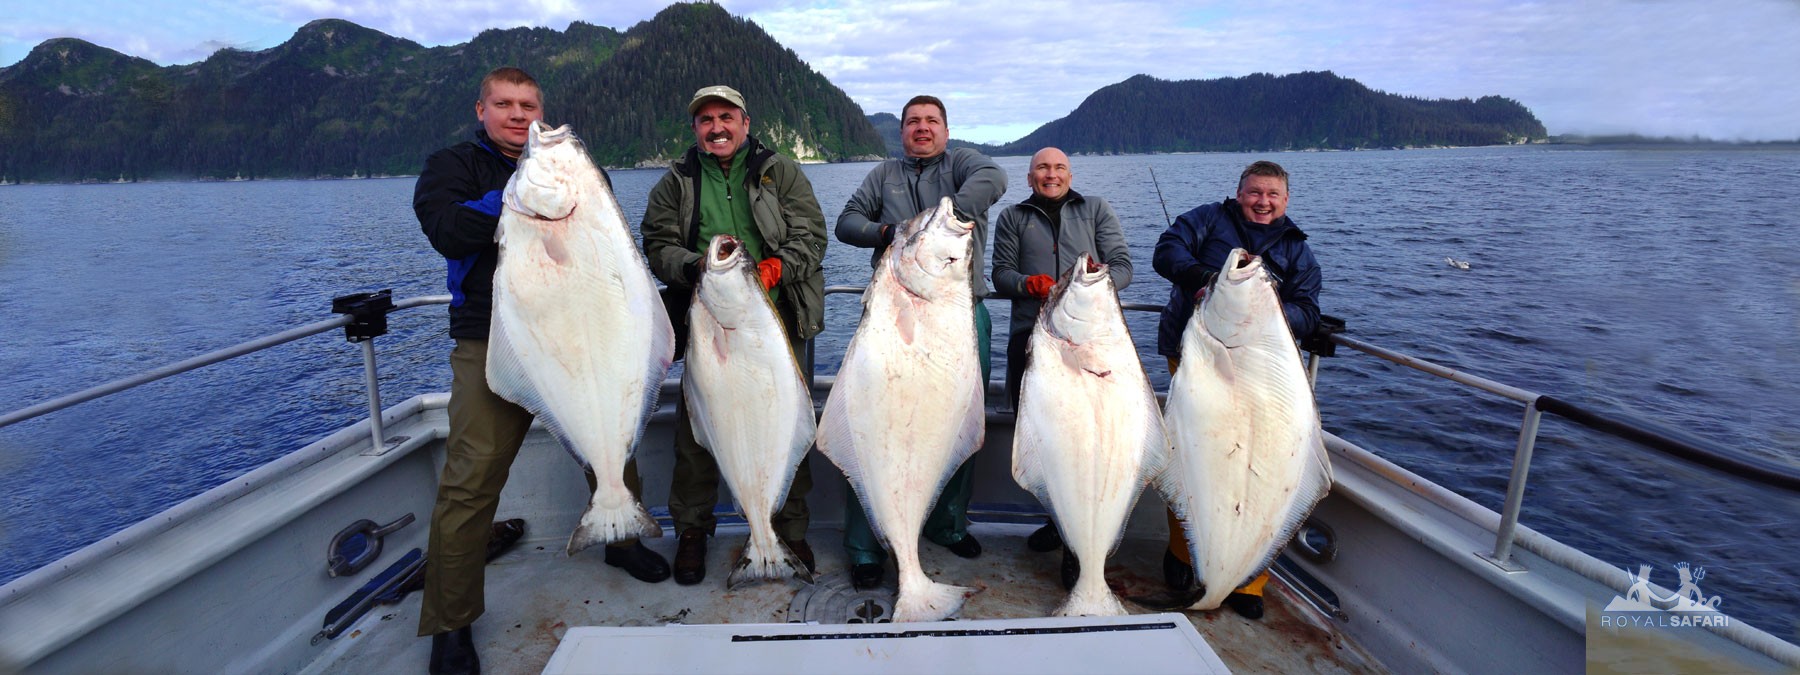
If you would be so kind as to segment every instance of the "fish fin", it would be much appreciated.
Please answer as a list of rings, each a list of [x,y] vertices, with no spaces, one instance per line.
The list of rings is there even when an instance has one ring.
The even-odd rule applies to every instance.
[[[863,471],[857,450],[856,431],[840,388],[834,386],[828,397],[816,429],[815,447],[836,465],[843,474],[862,508],[867,522],[878,541],[887,541],[867,494],[863,494]],[[852,343],[846,354],[846,363],[856,354],[856,345],[853,337]]]
[[[1083,587],[1079,582],[1062,605],[1053,612],[1052,616],[1068,617],[1085,616],[1123,616],[1128,614],[1118,596],[1104,583],[1094,584],[1089,587]]]
[[[485,375],[489,389],[498,396],[520,406],[532,414],[572,457],[583,467],[589,467],[587,459],[578,452],[560,421],[552,414],[538,389],[528,376],[521,359],[510,328],[513,322],[508,313],[500,311],[494,313],[491,323]]]
[[[651,414],[659,409],[662,385],[673,362],[674,354],[674,334],[667,310],[659,293],[649,292],[648,312],[651,325],[651,348],[644,380],[639,424],[634,434],[628,454],[634,454],[650,422]],[[651,282],[646,264],[643,269],[646,283]],[[649,286],[654,292],[654,284]],[[638,260],[642,262],[641,252]]]
[[[924,622],[945,620],[960,611],[966,600],[975,590],[970,588],[934,582],[920,575],[921,581],[901,583],[899,595],[895,602],[893,620],[897,622]]]
[[[1052,522],[1060,523],[1061,519],[1056,517],[1054,502],[1050,498],[1046,477],[1048,473],[1043,465],[1044,455],[1042,448],[1046,441],[1038,432],[1041,426],[1034,424],[1015,425],[1012,453],[1013,478],[1020,487],[1035,497],[1051,517]],[[1023,411],[1032,409],[1040,392],[1038,379],[1028,366],[1021,383],[1018,410]],[[1037,342],[1038,336],[1034,334],[1031,343]]]
[[[806,568],[803,561],[784,543],[777,539],[773,543],[774,550],[770,550],[752,534],[743,555],[736,563],[727,580],[727,589],[731,590],[755,581],[794,578],[809,584],[813,582],[813,576]]]
[[[582,515],[581,521],[567,543],[566,554],[572,555],[595,544],[604,544],[636,538],[656,538],[662,536],[662,528],[637,499],[631,498],[625,508],[604,510],[591,507]]]
[[[910,345],[914,343],[918,321],[913,304],[907,298],[901,297],[894,302],[896,327],[899,335],[904,344]]]

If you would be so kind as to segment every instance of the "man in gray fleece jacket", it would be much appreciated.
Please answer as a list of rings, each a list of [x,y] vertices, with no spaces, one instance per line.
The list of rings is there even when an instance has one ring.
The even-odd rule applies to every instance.
[[[1045,147],[1032,156],[1026,175],[1033,194],[1024,201],[1004,208],[996,221],[993,262],[994,295],[1012,299],[1007,356],[1006,386],[1010,404],[1016,409],[1023,375],[1028,362],[1027,346],[1035,321],[1053,286],[1085,252],[1092,260],[1106,264],[1115,289],[1122,290],[1131,282],[1133,272],[1129,251],[1119,220],[1104,198],[1082,195],[1072,189],[1072,172],[1067,155],[1055,147]],[[1028,546],[1035,551],[1051,551],[1061,544],[1055,524],[1047,524],[1028,538]],[[1065,549],[1062,574],[1065,587],[1072,587],[1078,573],[1074,557]]]
[[[988,239],[987,212],[1006,191],[1006,175],[991,159],[967,147],[948,151],[947,117],[942,101],[932,96],[916,96],[903,107],[901,139],[905,156],[878,163],[852,195],[836,222],[836,237],[844,243],[873,250],[872,263],[878,263],[898,225],[949,195],[959,219],[975,222],[972,290],[975,297],[974,316],[983,381],[990,379],[991,318],[980,300],[989,293],[981,272]],[[965,558],[979,556],[980,545],[967,531],[967,509],[972,494],[971,463],[966,463],[951,478],[923,526],[923,536]],[[886,554],[879,545],[853,492],[847,492],[844,541],[855,589],[876,588],[885,574],[882,564]]]

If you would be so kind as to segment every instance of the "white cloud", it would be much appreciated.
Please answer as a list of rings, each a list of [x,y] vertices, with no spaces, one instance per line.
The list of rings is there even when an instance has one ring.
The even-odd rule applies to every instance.
[[[1490,0],[1451,3],[1308,0],[1280,5],[1220,1],[1050,0],[1026,5],[1000,1],[728,0],[724,8],[752,19],[852,96],[867,112],[891,112],[916,93],[934,93],[949,102],[953,136],[1001,142],[1069,113],[1092,91],[1142,72],[1168,80],[1327,70],[1391,93],[1434,98],[1503,95],[1522,101],[1555,133],[1618,133],[1757,139],[1800,139],[1800,79],[1789,73],[1800,60],[1800,4],[1789,0],[1750,0],[1723,6],[1704,0],[1593,0],[1573,3]],[[23,2],[0,26],[0,64],[11,64],[45,38],[75,36],[164,64],[197,61],[222,45],[261,50],[278,44],[306,21],[334,16],[428,45],[461,43],[488,27],[543,26],[561,30],[576,20],[624,30],[661,10],[665,0],[527,0],[515,3],[348,0],[197,0],[79,0],[75,6]]]

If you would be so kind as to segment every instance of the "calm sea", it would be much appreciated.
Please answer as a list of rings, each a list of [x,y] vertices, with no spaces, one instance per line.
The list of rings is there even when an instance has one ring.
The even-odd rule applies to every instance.
[[[1324,271],[1323,310],[1346,319],[1356,337],[1502,382],[1671,424],[1727,446],[1793,463],[1800,457],[1800,229],[1800,153],[1786,151],[1513,147],[1274,155],[1293,174],[1290,213],[1306,231]],[[429,249],[410,210],[411,178],[382,180],[3,187],[0,197],[0,410],[9,410],[326,316],[333,295],[392,287],[397,298],[442,293],[442,260]],[[359,351],[330,334],[283,346],[0,430],[0,583],[9,580],[366,416]],[[1747,487],[1546,416],[1532,469],[1523,522],[1623,568],[1649,563],[1670,584],[1675,561],[1706,567],[1704,591],[1724,597],[1721,608],[1790,640],[1800,628],[1799,497]],[[1357,353],[1326,361],[1317,391],[1326,428],[1494,509],[1501,507],[1522,407]],[[1229,195],[1248,154],[1074,158],[1075,189],[1111,200],[1125,224],[1138,270],[1125,300],[1161,304],[1169,289],[1148,264],[1166,220],[1150,175],[1153,167],[1171,215]],[[441,307],[396,314],[391,335],[378,341],[386,402],[448,388],[448,339]],[[830,329],[818,342],[819,371],[833,372],[859,313],[854,297],[838,296],[828,302]],[[869,164],[807,167],[828,218],[834,218]],[[869,276],[866,253],[832,241],[826,269],[828,283],[862,285]],[[636,217],[660,171],[613,171],[623,209]],[[1154,314],[1133,316],[1133,331],[1159,389],[1168,376],[1154,349]],[[1025,198],[1024,158],[1000,158],[1012,184],[1004,205]],[[994,300],[996,377],[1004,357],[1005,303]]]

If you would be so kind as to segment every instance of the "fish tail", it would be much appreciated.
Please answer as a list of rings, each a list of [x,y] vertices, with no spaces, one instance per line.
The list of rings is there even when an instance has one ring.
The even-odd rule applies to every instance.
[[[768,528],[753,528],[744,553],[727,579],[727,589],[735,588],[742,584],[762,580],[778,580],[793,577],[811,584],[812,576],[798,556]]]
[[[966,587],[937,583],[930,580],[921,572],[914,578],[901,579],[899,596],[895,604],[894,622],[942,621],[959,612],[967,598],[974,590]]]
[[[1237,586],[1229,583],[1206,583],[1205,592],[1187,609],[1195,611],[1208,611],[1217,609],[1231,592],[1235,590]],[[1208,580],[1202,579],[1203,583]]]
[[[663,536],[662,527],[635,498],[621,508],[603,509],[591,505],[583,515],[567,546],[567,554],[572,555],[593,545],[609,543],[637,538],[655,538]]]
[[[1082,578],[1062,605],[1054,612],[1054,616],[1123,616],[1128,613],[1117,596],[1103,581],[1089,582],[1084,571]]]

